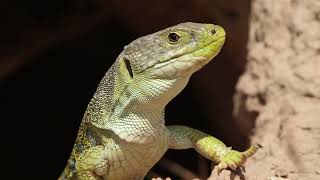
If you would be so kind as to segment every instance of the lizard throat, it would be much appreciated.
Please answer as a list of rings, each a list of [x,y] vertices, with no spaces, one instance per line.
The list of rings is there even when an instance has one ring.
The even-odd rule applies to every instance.
[[[115,133],[121,139],[126,141],[126,142],[142,144],[155,142],[155,140],[161,133],[165,127],[164,118],[164,114],[162,110],[156,111],[153,112],[143,113],[132,112],[121,118],[120,118],[115,122],[111,121],[107,123],[107,128]]]

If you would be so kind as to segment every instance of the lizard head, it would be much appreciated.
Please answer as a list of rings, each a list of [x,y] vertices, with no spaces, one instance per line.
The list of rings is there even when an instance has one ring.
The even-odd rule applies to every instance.
[[[138,75],[140,74],[148,76],[150,78],[171,79],[189,77],[209,62],[218,54],[224,43],[225,39],[225,32],[223,28],[217,25],[207,24],[193,23],[187,22],[189,23],[183,23],[140,38],[134,41],[125,48],[124,53],[124,57],[127,59],[126,62],[132,69],[132,75]]]
[[[167,95],[165,102],[168,102],[184,88],[192,74],[200,69],[209,62],[218,54],[224,43],[226,34],[223,28],[217,25],[209,24],[193,23],[189,22],[187,23],[183,23],[167,28],[163,30],[137,39],[124,48],[124,51],[120,54],[119,59],[120,67],[123,67],[121,72],[128,74],[126,75],[122,76],[129,80],[131,85],[137,87],[150,97],[159,97],[162,95]]]

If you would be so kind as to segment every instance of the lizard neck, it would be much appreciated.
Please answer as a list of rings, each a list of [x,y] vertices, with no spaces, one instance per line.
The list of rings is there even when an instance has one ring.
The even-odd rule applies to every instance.
[[[135,142],[142,143],[154,140],[154,137],[158,135],[165,128],[164,113],[165,106],[185,87],[189,79],[188,77],[176,79],[153,79],[146,77],[140,76],[129,82],[122,78],[114,75],[116,67],[113,65],[109,70],[101,82],[94,96],[89,104],[82,123],[89,123],[98,128],[112,131],[122,139],[131,142]]]

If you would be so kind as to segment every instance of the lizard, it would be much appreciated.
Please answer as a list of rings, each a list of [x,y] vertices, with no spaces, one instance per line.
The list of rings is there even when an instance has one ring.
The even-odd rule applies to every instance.
[[[247,150],[242,152],[231,149],[218,139],[197,129],[181,125],[165,126],[165,106],[177,95],[182,91],[187,84],[192,74],[199,70],[208,63],[218,54],[225,42],[226,32],[220,25],[186,22],[165,29],[139,38],[135,40],[125,47],[116,60],[103,77],[85,111],[71,155],[65,168],[58,180],[89,180],[106,179],[110,180],[133,179],[143,179],[152,166],[158,161],[168,149],[182,149],[193,148],[205,158],[217,163],[218,173],[227,168],[234,170],[243,166],[246,160],[254,154],[262,145],[251,145]]]

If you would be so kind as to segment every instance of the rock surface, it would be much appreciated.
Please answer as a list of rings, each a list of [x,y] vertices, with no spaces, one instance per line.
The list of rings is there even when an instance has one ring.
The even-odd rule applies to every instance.
[[[245,73],[241,76],[236,88],[237,92],[234,97],[234,114],[241,129],[245,132],[250,132],[251,143],[258,143],[263,145],[264,149],[260,151],[246,163],[246,179],[297,179],[320,180],[320,174],[320,1],[279,0],[253,0],[250,27],[248,47],[248,61]]]

